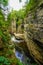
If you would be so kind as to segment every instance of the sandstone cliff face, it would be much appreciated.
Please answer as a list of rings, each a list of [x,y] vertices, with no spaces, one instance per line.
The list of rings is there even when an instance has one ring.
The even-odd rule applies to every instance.
[[[43,65],[43,50],[42,52],[43,48],[43,2],[41,3],[36,7],[34,11],[30,11],[28,14],[28,15],[25,20],[25,26],[24,24],[25,32],[24,30],[25,36],[25,40],[26,38],[28,48],[32,57],[33,57],[36,62],[39,62],[37,63],[41,65],[42,63]]]

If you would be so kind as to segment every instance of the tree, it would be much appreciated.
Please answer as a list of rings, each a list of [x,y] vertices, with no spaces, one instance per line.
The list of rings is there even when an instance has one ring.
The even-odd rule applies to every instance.
[[[25,11],[26,15],[27,15],[29,11],[35,10],[35,8],[39,5],[37,4],[41,1],[39,0],[28,0],[30,1],[26,4]]]
[[[8,3],[8,0],[0,0],[0,4],[4,5],[5,7]]]
[[[4,16],[2,10],[4,10],[4,8],[2,8],[2,6],[0,6],[1,9],[0,10],[0,40],[2,40],[0,42],[1,47],[0,48],[1,48],[1,50],[3,50],[4,46],[6,47],[6,43],[8,43],[8,40],[9,40],[9,34],[8,34],[8,25],[10,24],[7,21],[5,21],[5,18]],[[0,5],[6,6],[7,5],[6,3],[7,3],[7,0],[0,0]],[[5,45],[4,44],[5,44]]]

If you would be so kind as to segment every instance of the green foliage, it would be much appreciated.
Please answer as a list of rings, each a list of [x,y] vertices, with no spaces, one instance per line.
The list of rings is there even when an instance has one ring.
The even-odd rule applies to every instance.
[[[3,16],[1,9],[0,12],[0,37],[2,42],[5,47],[6,47],[6,44],[8,44],[10,40],[9,27],[13,19],[14,22],[16,19],[16,23],[18,26],[23,22],[24,22],[25,15],[29,12],[27,11],[29,11],[38,4],[38,0],[30,0],[26,7],[26,13],[24,9],[17,11],[13,11],[12,9],[12,12],[8,15],[8,19],[9,20],[5,21],[4,14]],[[23,65],[22,62],[21,62],[15,58],[13,58],[9,60],[9,59],[2,56],[0,56],[0,65],[4,65],[2,64],[7,65],[11,65],[12,62],[12,64],[15,63],[15,65]],[[9,56],[13,54],[12,50],[8,49],[10,50],[5,50],[7,51],[3,53],[7,53],[4,55]],[[0,0],[0,4],[3,4],[5,7],[8,3],[8,0]],[[21,3],[21,0],[20,1]],[[22,20],[21,21],[21,19],[22,19]],[[24,30],[24,29],[23,28],[23,30]],[[1,44],[1,43],[0,42],[0,44]],[[5,44],[4,45],[4,43],[5,43]],[[9,46],[8,47],[9,49]]]
[[[25,13],[24,9],[22,9],[17,12],[17,17],[21,19],[24,19],[25,15]]]
[[[0,47],[2,47],[4,52],[2,52],[2,54],[6,53],[8,49],[7,48],[8,48],[9,46],[8,46],[9,45],[9,41],[10,41],[10,33],[9,33],[10,20],[9,20],[9,17],[7,21],[5,21],[5,17],[4,16],[6,16],[2,13],[2,9],[0,9],[0,44],[1,46]],[[3,2],[5,2],[6,3],[6,1],[8,1],[8,0],[3,0]],[[4,5],[4,4],[1,2],[2,0],[0,2],[1,2],[0,4],[2,3]],[[4,48],[6,48],[4,51]],[[1,55],[1,52],[0,52]],[[9,15],[8,16],[9,16]],[[7,49],[7,50],[6,49]],[[5,51],[6,51],[6,52]],[[6,54],[5,55],[6,55]]]
[[[0,23],[0,37],[1,37],[3,42],[8,43],[9,38],[10,40],[8,29],[9,25],[9,21],[5,21],[4,18],[3,14],[0,12],[1,13],[0,16],[0,20],[1,18]]]
[[[21,25],[24,21],[25,13],[24,9],[22,9],[18,11],[13,11],[13,9],[9,16],[10,20],[10,21],[14,21],[15,22],[16,20],[16,31],[19,25]]]
[[[12,61],[10,62],[16,65],[24,65],[22,64],[24,63],[20,62],[21,61],[16,58],[13,58],[9,61]]]
[[[6,56],[6,57],[12,55],[13,53],[13,52],[10,48],[8,51],[7,49]]]
[[[12,9],[12,12],[10,14],[10,18],[13,19],[17,20],[15,19],[19,18],[17,19],[24,19],[25,13],[24,9],[17,11],[13,11]]]
[[[4,65],[2,64],[7,65],[11,65],[11,64],[8,58],[3,57],[5,56],[0,56],[0,65]]]
[[[0,0],[0,4],[3,4],[5,7],[8,3],[8,0]]]
[[[13,64],[18,65],[23,65],[22,62],[21,62],[17,59],[16,58],[12,58],[10,59],[3,56],[0,56],[0,65],[9,65]]]
[[[32,65],[39,65],[36,63],[32,63]]]
[[[20,19],[19,21],[18,21],[15,23],[19,26],[21,23]]]
[[[19,61],[17,65],[23,65],[23,63]]]
[[[9,44],[8,43],[9,43],[10,40],[9,28],[11,21],[17,19],[17,13],[16,12],[13,12],[8,15],[8,20],[6,22],[4,18],[4,16],[0,10],[0,37],[2,42],[2,45],[4,45],[4,48],[3,49],[4,49],[4,52],[1,53],[5,53],[3,55],[7,57],[11,56],[13,54],[13,51],[9,48]],[[12,58],[9,60],[8,58],[5,58],[6,57],[0,56],[0,65],[3,65],[4,64],[4,65],[10,65],[14,63],[15,65],[22,65],[22,63],[15,58],[14,59]],[[20,25],[20,22],[19,22]],[[1,43],[0,43],[1,44]],[[8,45],[7,44],[8,44]]]
[[[11,21],[16,19],[16,11],[14,11],[12,10],[8,17],[10,20]]]
[[[31,11],[37,7],[39,2],[41,1],[39,0],[31,0],[27,3],[26,8],[26,13],[25,11],[26,15],[29,11]]]

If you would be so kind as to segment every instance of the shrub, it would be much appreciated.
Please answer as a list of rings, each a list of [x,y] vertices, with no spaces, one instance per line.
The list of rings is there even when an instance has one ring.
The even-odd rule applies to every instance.
[[[11,64],[8,58],[3,57],[5,56],[0,56],[0,65],[4,65],[2,64],[7,65],[11,65]]]

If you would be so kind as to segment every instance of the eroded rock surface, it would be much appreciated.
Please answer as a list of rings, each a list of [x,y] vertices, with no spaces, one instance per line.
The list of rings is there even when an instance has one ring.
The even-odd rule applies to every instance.
[[[25,26],[24,24],[25,32],[24,30],[25,36],[25,38],[27,42],[27,45],[31,55],[37,63],[41,65],[42,63],[43,65],[43,2],[41,2],[35,9],[34,11],[30,11],[28,14],[28,15],[25,20]]]

